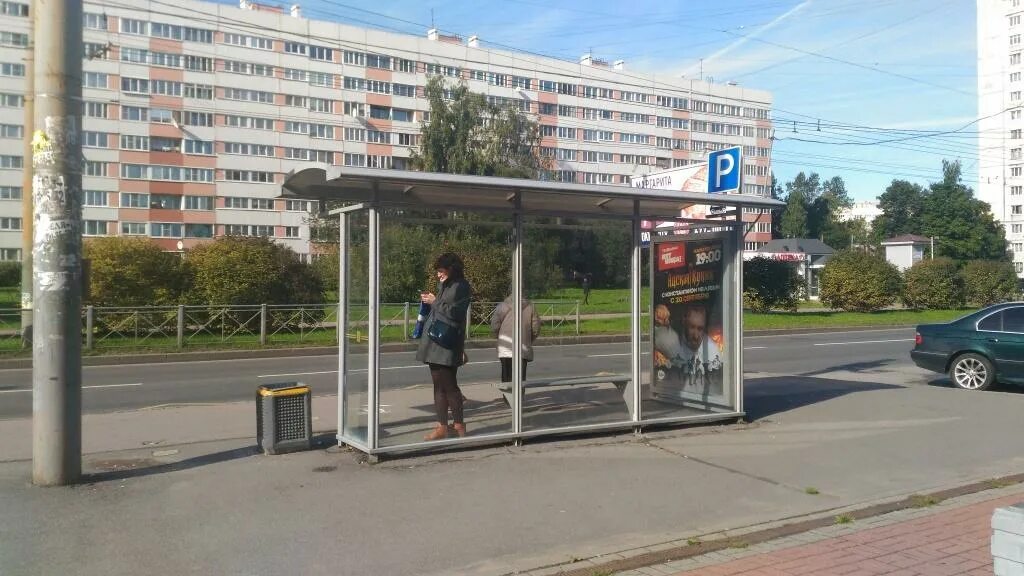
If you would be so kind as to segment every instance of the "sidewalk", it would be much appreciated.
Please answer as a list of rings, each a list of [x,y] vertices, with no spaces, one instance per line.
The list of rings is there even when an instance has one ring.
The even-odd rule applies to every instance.
[[[748,374],[746,405],[756,422],[750,425],[705,427],[527,442],[523,447],[503,446],[389,460],[373,465],[351,451],[334,448],[270,457],[253,451],[254,408],[252,403],[185,406],[87,416],[84,424],[87,479],[76,487],[44,489],[29,485],[31,426],[27,419],[0,421],[0,574],[11,576],[54,574],[97,576],[273,575],[277,574],[425,576],[572,573],[585,565],[592,576],[611,559],[635,557],[649,550],[684,547],[690,539],[733,538],[769,527],[836,515],[905,497],[1024,471],[1019,435],[1024,393],[1005,391],[973,393],[923,384],[899,385],[906,377],[872,364],[811,376]],[[782,552],[814,543],[796,538],[774,549],[758,544],[708,554],[703,564],[639,568],[639,574],[675,573],[748,559],[737,554]],[[330,430],[335,422],[334,398],[314,400],[315,429]],[[867,518],[802,538],[852,538],[875,520]],[[409,397],[390,403],[417,409],[429,421],[428,389],[394,391]],[[956,536],[935,528],[928,543]],[[979,554],[976,535],[969,547],[954,554]],[[467,389],[468,397],[484,400],[483,389]],[[919,512],[930,514],[954,503],[949,501]]]
[[[1024,501],[1024,486],[1017,485],[964,496],[921,508],[908,509],[848,524],[838,524],[747,547],[739,546],[674,562],[616,573],[616,576],[795,576],[801,575],[886,576],[991,576],[993,563],[990,550],[991,520],[994,509]]]

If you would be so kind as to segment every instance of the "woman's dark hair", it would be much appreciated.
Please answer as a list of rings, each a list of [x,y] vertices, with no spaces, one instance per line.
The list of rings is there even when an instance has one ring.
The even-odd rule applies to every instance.
[[[437,257],[434,263],[434,270],[443,269],[447,271],[450,278],[454,280],[458,280],[464,278],[464,265],[461,259],[457,254],[451,252],[447,252]]]

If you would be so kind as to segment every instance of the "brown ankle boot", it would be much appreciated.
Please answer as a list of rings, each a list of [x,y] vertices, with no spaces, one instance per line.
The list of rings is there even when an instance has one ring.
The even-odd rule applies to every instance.
[[[424,436],[424,441],[433,441],[447,438],[448,434],[448,430],[446,425],[438,424],[431,433]]]
[[[464,423],[455,423],[453,426],[458,437],[462,438],[466,436],[467,434],[466,428]]]

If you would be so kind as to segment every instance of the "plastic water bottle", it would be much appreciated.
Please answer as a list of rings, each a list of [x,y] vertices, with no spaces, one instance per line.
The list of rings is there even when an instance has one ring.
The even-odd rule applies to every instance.
[[[416,323],[412,332],[411,337],[413,339],[417,339],[421,338],[424,328],[425,319],[430,314],[431,306],[425,302],[421,302],[420,305]]]

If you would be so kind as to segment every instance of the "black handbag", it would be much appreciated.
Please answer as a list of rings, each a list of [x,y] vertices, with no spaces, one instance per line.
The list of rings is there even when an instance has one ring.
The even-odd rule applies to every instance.
[[[458,344],[461,335],[461,331],[460,327],[454,326],[436,317],[431,323],[427,333],[429,338],[435,343],[443,348],[451,350]]]

